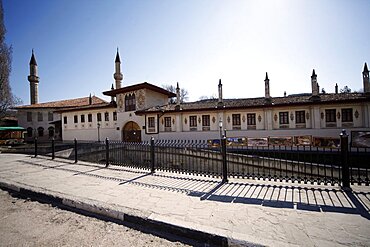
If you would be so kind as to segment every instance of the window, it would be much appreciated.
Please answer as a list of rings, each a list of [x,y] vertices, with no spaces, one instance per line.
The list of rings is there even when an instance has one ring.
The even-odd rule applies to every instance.
[[[171,117],[165,117],[164,120],[165,128],[171,128]]]
[[[43,121],[43,116],[42,112],[38,112],[38,119],[39,123],[41,121]]]
[[[88,122],[92,122],[92,114],[88,114]]]
[[[84,123],[85,121],[85,115],[81,115],[81,123]]]
[[[48,130],[49,138],[55,137],[54,136],[54,127],[49,127]]]
[[[202,130],[206,131],[209,130],[210,130],[210,115],[202,115]]]
[[[27,130],[27,137],[32,137],[33,135],[33,129],[30,127],[28,127]]]
[[[48,112],[48,121],[53,121],[53,112]]]
[[[40,127],[36,130],[38,130],[38,135],[39,137],[43,137],[44,135],[44,128],[42,127]]]
[[[304,124],[305,122],[305,111],[297,111],[295,112],[296,124]]]
[[[64,116],[63,119],[64,124],[67,124],[67,116]]]
[[[247,114],[247,125],[256,125],[256,114],[254,113],[249,113],[251,114]]]
[[[327,123],[331,123],[336,122],[336,109],[326,109],[325,112],[325,120]]]
[[[289,124],[289,112],[279,112],[279,123],[282,124]]]
[[[109,121],[109,113],[107,112],[105,112],[104,117],[105,117],[105,121]]]
[[[241,121],[240,114],[232,114],[232,121],[233,129],[240,129]]]
[[[97,113],[97,120],[98,122],[102,121],[101,114],[102,113]]]
[[[125,96],[125,109],[126,113],[128,111],[134,111],[136,109],[136,105],[135,94],[129,94]]]
[[[353,117],[352,108],[348,108],[340,110],[342,111],[342,122],[353,122]]]
[[[155,128],[155,118],[153,117],[148,117],[148,128]]]
[[[32,122],[32,112],[27,112],[27,122]]]
[[[74,123],[78,123],[78,116],[76,115],[74,115]]]
[[[113,113],[113,121],[117,121],[117,113],[115,110]]]
[[[196,130],[197,126],[197,116],[190,116],[189,119],[190,129]]]

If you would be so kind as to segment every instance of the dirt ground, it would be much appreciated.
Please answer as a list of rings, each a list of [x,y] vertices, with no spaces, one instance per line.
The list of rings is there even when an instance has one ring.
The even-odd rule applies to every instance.
[[[6,191],[0,190],[0,246],[187,246],[178,242],[171,242],[153,235],[140,232],[115,223],[102,221],[95,218],[85,216],[45,204],[30,200],[13,197]]]

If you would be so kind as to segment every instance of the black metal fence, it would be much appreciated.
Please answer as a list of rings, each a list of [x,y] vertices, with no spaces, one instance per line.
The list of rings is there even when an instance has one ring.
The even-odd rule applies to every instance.
[[[80,160],[104,164],[105,166],[112,165],[128,166],[153,171],[158,170],[207,176],[220,177],[225,182],[231,177],[262,179],[308,183],[329,184],[340,184],[347,187],[355,183],[365,185],[369,185],[370,148],[348,148],[348,135],[341,133],[341,148],[323,148],[308,146],[298,146],[294,147],[280,146],[253,147],[245,146],[228,146],[224,137],[219,148],[210,146],[204,141],[167,141],[163,140],[137,143],[129,143],[106,140],[102,142],[88,142],[78,141],[58,143],[53,142],[39,144],[35,139],[35,157],[39,154],[47,155],[53,158],[57,157],[70,159],[76,162]]]

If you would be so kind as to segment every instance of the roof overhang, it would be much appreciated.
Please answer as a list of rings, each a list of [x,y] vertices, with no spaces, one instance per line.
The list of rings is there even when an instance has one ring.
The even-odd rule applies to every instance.
[[[121,88],[103,92],[104,95],[110,96],[114,96],[114,97],[118,94],[120,94],[134,91],[142,89],[148,89],[161,94],[168,96],[169,98],[176,97],[176,94],[173,93],[160,87],[154,85],[146,82],[138,84],[137,84]]]

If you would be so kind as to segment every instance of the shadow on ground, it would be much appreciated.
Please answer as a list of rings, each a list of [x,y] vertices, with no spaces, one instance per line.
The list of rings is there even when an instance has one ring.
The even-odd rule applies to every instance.
[[[67,161],[63,164],[55,165],[55,163],[39,162],[36,159],[31,161],[20,161],[25,164],[42,167],[45,169],[54,169],[72,172],[74,176],[88,176],[100,179],[110,180],[118,182],[120,186],[131,185],[186,194],[193,197],[198,197],[202,200],[215,201],[225,203],[236,203],[251,204],[277,208],[289,208],[298,210],[330,212],[353,214],[357,214],[367,219],[370,219],[370,192],[357,192],[350,189],[344,189],[332,186],[309,186],[297,184],[286,184],[276,185],[276,182],[269,184],[256,180],[248,180],[240,182],[233,182],[223,183],[218,179],[199,176],[199,177],[174,174],[174,175],[159,173],[153,174],[146,170],[141,170],[125,167],[110,166],[109,168],[104,168],[100,165],[84,164],[77,164]],[[89,170],[81,171],[82,167]]]

